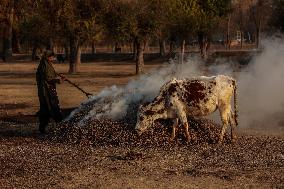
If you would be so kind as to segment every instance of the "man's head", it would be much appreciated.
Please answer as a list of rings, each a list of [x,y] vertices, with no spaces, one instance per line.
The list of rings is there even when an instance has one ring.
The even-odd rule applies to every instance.
[[[44,55],[49,62],[51,62],[55,60],[55,53],[54,52],[50,50],[46,50],[44,54]]]

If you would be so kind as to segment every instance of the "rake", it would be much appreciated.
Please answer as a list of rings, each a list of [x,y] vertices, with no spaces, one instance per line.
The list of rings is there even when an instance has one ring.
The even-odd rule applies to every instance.
[[[71,81],[65,76],[62,74],[56,73],[58,76],[62,78],[70,84],[79,90],[83,93],[84,93],[89,99],[91,95],[92,97],[92,94],[87,92],[80,87],[76,84]]]

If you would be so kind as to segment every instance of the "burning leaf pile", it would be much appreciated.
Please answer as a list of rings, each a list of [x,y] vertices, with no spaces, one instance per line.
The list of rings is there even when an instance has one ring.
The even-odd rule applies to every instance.
[[[115,120],[105,117],[98,118],[89,116],[92,115],[97,115],[103,112],[106,106],[112,106],[115,101],[111,98],[106,98],[102,99],[97,99],[84,104],[78,109],[73,112],[72,117],[61,124],[52,129],[52,138],[57,141],[75,143],[97,146],[161,146],[168,145],[172,127],[172,120],[160,120],[155,122],[154,126],[140,136],[137,135],[134,129],[136,122],[138,106],[138,103],[129,104],[125,116],[117,120]],[[197,119],[189,118],[190,130],[193,141],[198,143],[203,142],[210,143],[214,143],[217,141],[220,131],[220,126],[216,125],[213,121],[205,119]],[[177,141],[174,143],[184,143],[183,129],[178,129]]]

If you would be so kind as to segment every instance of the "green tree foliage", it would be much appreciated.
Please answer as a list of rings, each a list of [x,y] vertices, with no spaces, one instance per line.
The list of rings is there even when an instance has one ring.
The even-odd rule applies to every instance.
[[[167,17],[169,21],[169,29],[171,38],[172,38],[180,44],[182,53],[184,52],[184,48],[185,40],[193,36],[198,36],[200,47],[201,53],[203,57],[206,57],[206,50],[208,46],[209,37],[212,31],[216,26],[221,18],[226,16],[229,11],[230,0],[168,0],[166,4],[168,12],[167,13]],[[180,58],[183,59],[183,56]]]
[[[32,55],[32,59],[35,60],[37,54],[37,50],[43,48],[52,49],[54,48],[54,44],[58,38],[57,36],[59,12],[62,5],[61,1],[49,0],[48,1],[42,0],[37,0],[33,1],[23,1],[23,18],[19,20],[19,26],[20,34],[19,34],[22,41],[30,45],[32,45],[33,51]]]
[[[138,1],[134,2],[134,10],[136,21],[136,25],[134,28],[134,43],[136,47],[137,51],[136,66],[136,74],[142,73],[144,69],[144,49],[146,45],[151,37],[151,36],[155,36],[159,30],[161,26],[161,20],[162,16],[160,6],[161,5],[160,1],[156,0],[146,0],[144,1]]]
[[[118,44],[133,43],[136,61],[136,74],[143,72],[144,58],[144,48],[150,40],[159,41],[161,47],[165,47],[165,40],[169,40],[181,47],[182,57],[182,61],[185,47],[185,42],[191,39],[198,39],[202,56],[206,58],[211,36],[220,21],[227,17],[229,11],[239,11],[231,9],[231,0],[110,0],[16,0],[0,0],[0,24],[5,27],[0,28],[4,43],[4,54],[9,54],[11,47],[11,38],[16,39],[20,37],[21,41],[32,46],[35,52],[37,48],[46,48],[53,49],[54,45],[67,47],[66,53],[70,51],[70,73],[76,73],[81,57],[81,47],[86,44],[92,44],[104,34],[105,38],[114,43]],[[273,9],[274,13],[273,26],[278,29],[283,30],[282,22],[283,4],[283,0],[255,0],[254,6],[248,9],[254,19],[248,22],[254,22],[256,30],[255,35],[259,37],[260,27],[263,25],[262,18],[267,15],[265,11],[269,5],[265,2],[274,1]],[[241,1],[236,0],[233,2],[252,2],[251,0]],[[243,21],[237,24],[244,28]],[[165,55],[164,50],[160,52]]]
[[[0,18],[0,22],[3,27],[2,31],[3,33],[2,56],[4,61],[7,61],[12,55],[12,31],[14,18],[15,2],[14,0],[1,0],[0,4],[1,4]]]
[[[195,18],[196,20],[196,29],[203,32],[210,33],[212,29],[223,16],[226,16],[230,9],[230,0],[201,0],[197,1],[198,5]]]
[[[254,24],[255,28],[255,40],[256,46],[258,49],[260,41],[260,36],[262,31],[268,23],[269,17],[271,14],[271,9],[272,5],[271,4],[271,0],[257,0],[254,4],[254,5],[250,7],[250,11],[252,20],[252,24]]]
[[[284,0],[273,0],[272,9],[272,15],[270,20],[270,24],[276,29],[274,30],[279,30],[280,32],[284,32],[284,21],[283,23],[284,17]]]
[[[167,26],[166,28],[168,29],[169,33],[169,37],[172,42],[172,44],[177,43],[181,48],[180,62],[182,63],[184,58],[185,45],[185,41],[194,35],[195,35],[196,31],[196,27],[197,25],[195,16],[197,15],[197,10],[198,6],[197,1],[193,0],[168,0],[166,4],[166,20],[168,20]]]
[[[160,1],[154,0],[146,0],[142,1],[136,0],[127,0],[129,1],[121,0],[115,0],[110,2],[108,1],[104,1],[105,5],[105,12],[103,21],[106,30],[108,34],[115,42],[130,41],[134,41],[134,47],[137,51],[136,64],[136,74],[143,72],[144,60],[144,48],[151,36],[154,36],[158,31],[160,27],[161,22],[160,21]]]
[[[65,0],[60,10],[59,20],[60,32],[64,35],[60,37],[65,37],[69,40],[70,48],[70,66],[69,73],[76,73],[78,70],[78,66],[81,61],[81,46],[89,40],[93,40],[100,32],[100,27],[97,23],[98,13],[98,8],[100,5],[98,1],[87,0],[83,1],[79,0]]]
[[[134,35],[134,31],[137,24],[136,22],[134,10],[130,3],[125,2],[120,0],[112,0],[114,1],[109,1],[105,2],[105,8],[103,16],[103,21],[106,33],[106,35],[112,37],[110,38],[116,42],[121,43],[132,40],[132,39]]]
[[[212,32],[217,25],[221,18],[227,16],[230,10],[230,6],[231,0],[199,0],[198,3],[197,14],[195,17],[197,21],[196,22],[196,27],[200,49],[202,57],[206,59],[207,57],[207,50],[209,47],[210,40]]]
[[[81,59],[81,47],[86,41],[95,40],[100,32],[100,28],[97,24],[98,1],[84,0],[86,1],[76,0],[36,0],[34,1],[27,1],[26,12],[28,12],[20,22],[20,28],[22,40],[26,41],[32,44],[33,48],[33,52],[35,52],[37,48],[45,47],[48,49],[53,49],[55,44],[60,44],[63,46],[69,46],[70,50],[70,66],[69,73],[76,73]]]
[[[22,34],[24,35],[22,40],[26,40],[28,34],[30,37],[34,31],[33,30],[29,30],[25,27],[26,25],[22,22],[27,22],[29,17],[33,14],[33,8],[37,5],[37,1],[29,0],[0,0],[0,16],[1,32],[3,39],[2,38],[3,44],[3,51],[4,57],[9,58],[12,54],[12,52],[17,53],[21,52],[20,51],[20,38]]]
[[[45,20],[42,18],[35,15],[31,15],[26,19],[22,20],[19,26],[21,33],[20,32],[21,40],[26,42],[32,45],[33,49],[32,59],[35,60],[36,52],[38,48],[42,48],[48,44],[49,39],[46,33],[46,32],[50,30],[48,29],[47,25],[43,24],[45,23]]]

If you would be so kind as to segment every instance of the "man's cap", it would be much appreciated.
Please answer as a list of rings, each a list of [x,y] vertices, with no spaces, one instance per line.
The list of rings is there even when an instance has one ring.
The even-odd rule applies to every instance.
[[[55,56],[55,53],[51,50],[46,50],[44,53],[45,57],[48,57],[46,58],[53,56]]]

